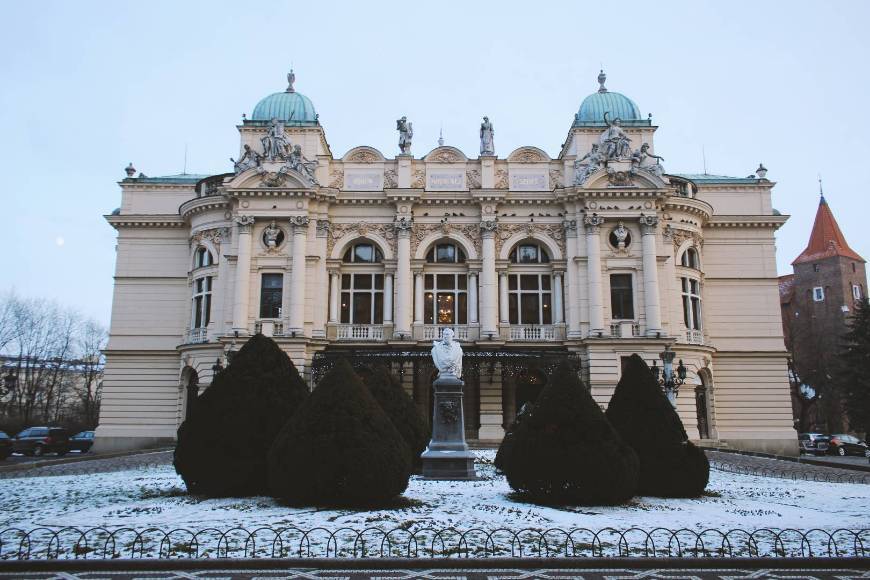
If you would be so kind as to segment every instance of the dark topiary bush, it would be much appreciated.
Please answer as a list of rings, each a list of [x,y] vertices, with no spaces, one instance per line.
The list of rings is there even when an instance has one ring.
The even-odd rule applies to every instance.
[[[279,433],[269,453],[269,483],[272,494],[295,505],[350,506],[366,506],[386,502],[400,494],[407,488],[411,470],[410,453],[402,436],[347,362],[341,359],[322,379],[307,401]]]
[[[426,448],[431,437],[431,433],[428,424],[420,414],[413,400],[405,391],[395,376],[383,365],[373,365],[375,366],[357,371],[366,386],[402,436],[409,449],[411,462],[414,467],[422,466],[421,454]]]
[[[267,493],[267,453],[277,433],[307,396],[308,390],[289,358],[272,339],[257,333],[233,357],[232,362],[197,400],[196,409],[180,427],[174,458],[175,469],[184,480],[189,492],[213,496],[246,496]]]
[[[696,497],[702,494],[709,480],[709,463],[703,451],[689,442],[681,420],[641,357],[635,354],[630,357],[607,409],[607,417],[623,438],[638,454],[640,461],[639,493],[664,497]]]
[[[521,415],[511,428],[498,452],[495,465],[504,472],[511,487],[533,501],[546,504],[573,504],[596,505],[621,503],[633,497],[637,484],[638,460],[632,449],[623,442],[570,366],[564,363],[553,374],[531,410]]]

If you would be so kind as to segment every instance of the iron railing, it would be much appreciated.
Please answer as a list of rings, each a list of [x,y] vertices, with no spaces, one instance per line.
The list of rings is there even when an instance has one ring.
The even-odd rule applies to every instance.
[[[597,530],[578,528],[468,530],[423,528],[362,529],[341,528],[337,530],[259,527],[251,530],[239,527],[223,530],[213,528],[196,531],[180,528],[170,530],[121,528],[114,530],[103,528],[68,528],[39,528],[28,530],[9,528],[0,530],[0,560],[70,559],[229,558],[389,558],[592,557],[596,558],[625,557],[716,558],[751,557],[789,558],[798,557],[870,557],[870,529],[807,530],[785,529],[676,530],[663,528],[618,530],[613,528]]]
[[[769,467],[748,465],[738,465],[711,459],[709,463],[712,468],[725,472],[743,475],[804,481],[828,483],[870,484],[870,473],[864,472],[832,472],[829,467],[818,466],[818,470],[812,469],[807,469],[808,463],[794,463],[795,469],[784,466]]]

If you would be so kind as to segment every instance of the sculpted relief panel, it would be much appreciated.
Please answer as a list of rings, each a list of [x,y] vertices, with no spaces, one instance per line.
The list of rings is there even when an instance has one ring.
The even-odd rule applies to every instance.
[[[359,237],[364,237],[370,233],[376,234],[380,237],[387,240],[392,253],[395,254],[396,248],[395,231],[392,223],[376,223],[356,222],[354,223],[331,223],[329,230],[330,234],[327,238],[327,254],[330,256],[336,244],[344,240],[346,236],[351,236],[347,239],[353,239]]]

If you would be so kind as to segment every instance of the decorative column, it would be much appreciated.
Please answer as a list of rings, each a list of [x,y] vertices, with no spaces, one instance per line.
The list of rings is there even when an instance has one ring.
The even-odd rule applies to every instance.
[[[604,218],[595,213],[584,218],[586,230],[587,252],[587,272],[588,288],[590,335],[604,330],[602,298],[601,263],[600,252],[600,227],[604,222]]]
[[[468,300],[468,309],[467,318],[469,324],[478,324],[478,272],[470,271],[468,275],[468,291],[469,295]]]
[[[562,279],[563,277],[562,272],[554,272],[554,283],[553,281],[554,288],[553,310],[554,310],[552,319],[554,324],[561,324],[564,322],[563,313],[563,298]]]
[[[415,290],[414,303],[414,325],[422,325],[424,316],[424,274],[421,270],[414,273],[414,286]],[[437,324],[437,314],[433,318]]]
[[[329,296],[329,323],[333,324],[338,323],[339,311],[340,274],[338,270],[330,270],[330,280],[331,278]]]
[[[500,308],[499,310],[501,323],[505,324],[509,324],[509,309],[508,286],[508,275],[506,271],[501,271],[499,277],[499,290],[500,298],[499,302]]]
[[[328,219],[316,219],[316,244],[318,261],[316,267],[316,279],[318,288],[323,288],[328,284],[329,280],[326,264],[327,254],[327,243],[330,231],[331,225]],[[314,297],[313,327],[312,335],[318,337],[326,337],[326,330],[327,316],[329,307],[328,302],[329,296],[321,292],[317,292]]]
[[[480,303],[479,307],[481,328],[481,339],[485,336],[498,336],[498,298],[496,282],[495,249],[495,237],[498,225],[495,220],[487,220],[480,223],[482,243],[482,268],[480,278]]]
[[[413,226],[413,220],[403,217],[395,220],[394,226],[397,236],[397,257],[396,278],[395,282],[397,299],[394,332],[396,338],[411,337],[412,301],[412,285],[410,239]]]
[[[292,269],[290,279],[290,285],[289,308],[290,312],[289,321],[289,331],[300,336],[304,334],[305,288],[306,258],[306,248],[310,218],[306,216],[292,216],[289,221],[293,236],[292,249]]]
[[[241,334],[248,334],[248,321],[250,286],[249,280],[251,260],[252,234],[252,227],[255,220],[253,216],[240,215],[234,218],[238,229],[238,247],[236,267],[235,290],[233,309],[233,330]]]
[[[577,260],[577,224],[576,220],[570,219],[562,222],[566,238],[565,240],[566,252],[567,302],[565,310],[568,324],[567,333],[567,338],[581,338],[579,287],[578,289],[579,278]]]
[[[644,300],[647,335],[653,335],[662,331],[661,316],[661,309],[659,293],[658,270],[656,252],[656,237],[658,221],[658,217],[654,215],[646,215],[642,214],[639,220],[642,236],[642,258],[644,289]]]
[[[392,324],[393,318],[393,273],[386,273],[384,279],[384,313],[383,318],[384,324]]]

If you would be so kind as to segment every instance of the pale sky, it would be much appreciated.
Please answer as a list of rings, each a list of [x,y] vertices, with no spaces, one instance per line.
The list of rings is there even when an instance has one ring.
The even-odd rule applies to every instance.
[[[487,114],[494,124],[496,152],[503,157],[520,145],[536,145],[556,157],[582,99],[597,89],[596,76],[603,63],[609,89],[628,95],[657,123],[656,150],[671,173],[703,172],[702,147],[709,173],[746,177],[763,161],[775,183],[774,207],[792,217],[777,235],[779,273],[791,272],[790,262],[805,248],[818,202],[818,174],[823,175],[826,197],[852,248],[869,258],[867,164],[870,157],[870,64],[870,2],[576,2],[269,2],[173,2],[17,2],[4,4],[0,54],[0,198],[5,215],[0,237],[4,253],[0,290],[56,299],[108,324],[111,306],[116,234],[102,217],[120,204],[119,181],[128,162],[151,177],[182,172],[186,147],[188,173],[219,173],[229,170],[239,148],[236,124],[264,95],[284,89],[291,62],[297,75],[296,89],[313,100],[335,157],[365,143],[392,157],[397,153],[395,119],[406,114],[414,124],[414,154],[421,156],[435,145],[442,126],[446,142],[476,158],[480,117]]]

